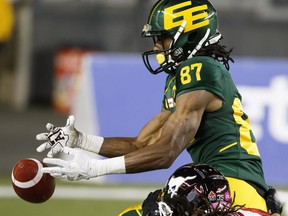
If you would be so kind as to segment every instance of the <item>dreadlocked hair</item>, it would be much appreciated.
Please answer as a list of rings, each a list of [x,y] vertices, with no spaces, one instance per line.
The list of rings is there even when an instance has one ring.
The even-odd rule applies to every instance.
[[[226,216],[230,214],[234,213],[238,211],[244,207],[244,205],[237,205],[233,206],[227,206],[222,208],[210,209],[209,212],[204,211],[204,210],[199,208],[194,211],[193,216]]]
[[[209,56],[221,62],[226,68],[228,71],[230,68],[229,62],[230,60],[233,64],[234,62],[234,61],[230,56],[231,53],[233,49],[232,47],[230,50],[226,50],[226,46],[221,45],[218,43],[214,44],[211,44],[207,46],[203,47],[197,52],[195,56]]]
[[[218,207],[217,205],[216,208],[214,208],[210,207],[207,211],[207,209],[203,210],[204,209],[200,207],[202,206],[195,206],[194,208],[193,215],[191,216],[226,216],[232,213],[234,213],[245,207],[245,203],[244,205],[235,205],[233,206],[235,199],[236,195],[234,191],[234,195],[230,202],[223,206],[223,203],[221,206],[219,201]],[[209,199],[205,199],[206,204],[203,205],[208,206],[210,206],[211,203],[207,200]]]

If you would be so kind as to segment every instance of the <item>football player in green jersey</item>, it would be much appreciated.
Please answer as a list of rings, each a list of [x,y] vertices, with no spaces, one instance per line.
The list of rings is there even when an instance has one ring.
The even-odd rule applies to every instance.
[[[218,23],[216,10],[208,0],[159,0],[153,7],[142,33],[143,37],[153,38],[154,44],[153,50],[143,53],[143,59],[146,66],[151,73],[156,74],[163,71],[167,73],[166,87],[164,92],[163,105],[161,112],[153,118],[142,128],[137,137],[119,137],[107,138],[82,133],[74,128],[74,116],[69,116],[66,127],[55,127],[51,124],[47,124],[48,133],[38,134],[36,139],[46,141],[36,149],[40,152],[48,148],[51,149],[47,155],[51,157],[60,150],[75,155],[71,162],[56,158],[45,158],[44,162],[54,165],[54,167],[47,167],[42,170],[56,177],[76,180],[117,173],[136,173],[161,169],[169,168],[180,154],[186,149],[189,153],[194,163],[204,163],[213,166],[226,176],[229,182],[232,194],[236,194],[234,205],[244,205],[248,208],[255,208],[267,211],[264,195],[268,188],[263,175],[262,163],[248,117],[243,111],[241,103],[242,99],[229,73],[229,61],[233,61],[230,56],[230,52],[223,46],[219,42],[222,37],[218,29]],[[75,147],[104,156],[109,158],[100,160],[83,156],[80,151],[75,151]],[[158,63],[156,68],[150,58],[155,57]]]

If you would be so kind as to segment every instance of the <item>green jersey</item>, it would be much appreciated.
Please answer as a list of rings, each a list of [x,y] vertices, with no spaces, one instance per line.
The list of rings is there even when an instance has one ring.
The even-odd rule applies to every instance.
[[[166,80],[166,84],[163,102],[163,107],[171,112],[175,112],[176,108],[176,97],[187,92],[198,90],[206,90],[211,92],[220,98],[223,102],[222,108],[214,112],[204,112],[200,126],[193,140],[187,148],[187,149],[194,163],[205,163],[215,167],[226,176],[241,179],[261,186],[265,190],[269,189],[263,177],[262,163],[248,117],[243,111],[241,101],[241,97],[227,69],[218,61],[210,57],[198,56],[200,57],[194,57],[182,63],[178,68],[175,75],[169,75]]]

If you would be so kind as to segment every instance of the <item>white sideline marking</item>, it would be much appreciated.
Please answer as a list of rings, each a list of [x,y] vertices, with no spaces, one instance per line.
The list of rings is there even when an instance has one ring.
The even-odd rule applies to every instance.
[[[55,191],[51,199],[90,199],[113,200],[144,200],[150,192],[156,189],[152,187],[148,188],[141,188],[133,187],[121,188],[111,187],[113,188],[104,187],[98,188],[79,186],[74,187],[70,186],[59,186],[55,188]],[[6,186],[0,186],[0,198],[16,198],[17,196],[12,187]],[[279,190],[277,192],[279,198],[284,205],[284,215],[288,215],[288,192]]]
[[[150,192],[154,189],[126,188],[95,188],[79,187],[75,188],[69,187],[59,187],[61,188],[57,188],[53,197],[58,198],[87,199],[105,199],[126,200],[144,200]]]
[[[59,199],[107,199],[112,200],[110,199],[121,200],[141,200],[145,199],[150,192],[157,188],[139,188],[135,187],[123,188],[114,188],[116,187],[109,188],[104,187],[98,188],[78,186],[74,187],[70,186],[59,186],[55,188],[52,198]],[[14,198],[18,196],[14,191],[12,187],[6,186],[0,186],[0,198]]]

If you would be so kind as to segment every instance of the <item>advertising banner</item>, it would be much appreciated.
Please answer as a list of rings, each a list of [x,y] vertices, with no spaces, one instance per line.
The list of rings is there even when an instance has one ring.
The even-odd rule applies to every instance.
[[[86,68],[85,72],[90,78],[91,92],[89,94],[96,112],[91,119],[96,124],[98,129],[95,133],[106,137],[132,137],[136,136],[141,128],[155,115],[160,112],[166,75],[163,73],[156,75],[152,75],[145,67],[142,61],[140,54],[92,54],[87,56],[85,60]],[[288,59],[250,58],[236,58],[235,63],[231,65],[231,74],[243,97],[243,103],[244,111],[248,114],[257,139],[260,153],[262,157],[265,175],[268,183],[275,185],[288,185],[288,173],[285,167],[288,161]],[[161,170],[138,174],[120,175],[113,175],[105,177],[105,181],[112,181],[134,183],[156,183],[163,184],[174,170],[181,165],[192,161],[186,152],[183,152],[171,168],[166,170]],[[86,106],[82,102],[81,106]]]

